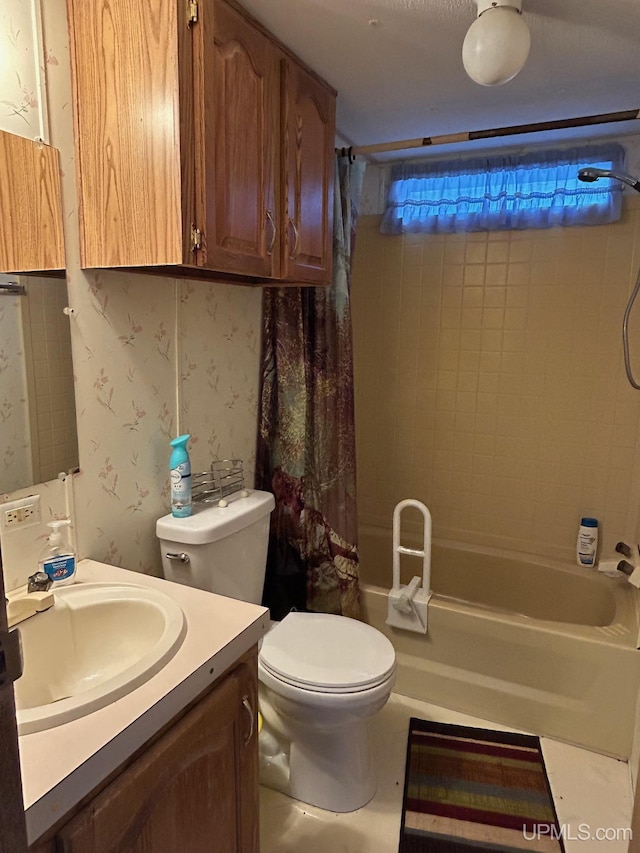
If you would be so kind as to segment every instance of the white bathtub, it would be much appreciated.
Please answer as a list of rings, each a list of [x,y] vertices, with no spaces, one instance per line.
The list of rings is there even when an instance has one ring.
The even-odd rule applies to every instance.
[[[610,579],[589,569],[549,561],[531,562],[519,555],[507,555],[487,549],[472,549],[453,543],[434,543],[432,554],[432,589],[427,636],[388,627],[385,623],[392,562],[391,530],[371,527],[359,530],[363,612],[365,620],[385,633],[395,646],[398,662],[396,690],[402,694],[622,758],[630,757],[637,691],[640,684],[640,651],[636,650],[638,638],[637,592],[624,578]],[[407,583],[413,574],[422,574],[421,560],[403,557],[402,582]],[[403,536],[403,544],[411,545],[411,536]]]

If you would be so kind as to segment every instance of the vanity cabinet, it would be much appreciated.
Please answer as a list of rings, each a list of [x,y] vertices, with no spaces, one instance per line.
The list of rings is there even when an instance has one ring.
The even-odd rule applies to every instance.
[[[197,853],[258,853],[258,758],[256,712],[257,704],[257,662],[255,652],[250,654],[228,675],[136,758],[114,779],[86,804],[45,843],[33,845],[29,853],[175,853],[182,850]]]
[[[228,0],[198,0],[194,2],[151,0],[143,4],[111,0],[107,7],[78,0],[68,0],[73,83],[82,266],[133,268],[181,276],[271,285],[329,283],[331,274],[335,116],[335,92],[237,4]]]
[[[64,271],[65,266],[59,159],[59,152],[50,146],[5,132],[0,131],[0,240],[0,272],[14,273]]]

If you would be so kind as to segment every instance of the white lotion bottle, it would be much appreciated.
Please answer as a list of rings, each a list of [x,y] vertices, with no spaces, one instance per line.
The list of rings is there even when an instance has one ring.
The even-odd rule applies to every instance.
[[[578,533],[576,554],[577,552],[577,565],[593,567],[596,563],[596,556],[598,541],[598,520],[590,517],[582,517]]]
[[[68,518],[64,520],[57,520],[47,523],[52,531],[42,552],[38,565],[39,571],[47,574],[53,583],[53,588],[70,584],[75,581],[76,565],[76,556],[72,549],[64,544],[61,527],[70,526],[71,522]]]

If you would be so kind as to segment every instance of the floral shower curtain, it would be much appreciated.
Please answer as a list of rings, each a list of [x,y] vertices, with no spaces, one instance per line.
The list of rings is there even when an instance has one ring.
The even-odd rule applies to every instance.
[[[272,516],[264,600],[276,620],[292,609],[334,613],[358,618],[359,612],[353,371],[350,301],[351,264],[358,207],[366,163],[350,156],[338,156],[335,171],[333,284],[329,287],[265,289],[263,299],[262,379],[256,466],[256,486],[273,492],[277,503]]]

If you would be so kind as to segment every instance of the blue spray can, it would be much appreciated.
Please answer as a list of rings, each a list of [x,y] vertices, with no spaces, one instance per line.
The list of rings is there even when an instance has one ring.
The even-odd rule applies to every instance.
[[[187,517],[192,514],[191,479],[191,469],[190,460],[186,445],[190,437],[189,433],[173,439],[170,443],[173,449],[170,459],[171,503],[171,512],[174,517]]]

